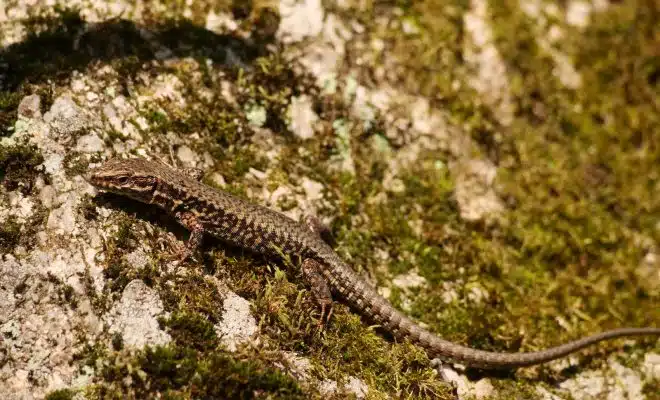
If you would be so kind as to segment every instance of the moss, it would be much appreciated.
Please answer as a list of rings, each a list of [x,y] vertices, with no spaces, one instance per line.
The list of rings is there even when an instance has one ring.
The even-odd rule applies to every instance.
[[[540,348],[608,327],[657,324],[657,289],[651,289],[634,272],[649,246],[639,246],[640,237],[657,238],[657,229],[646,215],[655,212],[657,205],[650,189],[657,186],[653,165],[657,165],[655,149],[643,135],[629,129],[633,121],[646,132],[657,131],[655,106],[642,96],[653,92],[654,61],[642,61],[651,45],[644,42],[653,28],[650,22],[639,30],[625,30],[628,38],[603,45],[609,34],[614,38],[634,21],[644,24],[645,18],[620,8],[605,14],[589,33],[574,36],[590,46],[584,58],[585,68],[600,56],[623,65],[596,73],[599,82],[584,85],[591,101],[602,102],[621,122],[605,131],[583,116],[586,104],[558,83],[548,57],[538,48],[530,20],[520,11],[518,2],[495,2],[492,7],[498,44],[509,61],[517,118],[509,129],[499,127],[490,114],[478,104],[468,89],[448,94],[450,83],[464,72],[454,65],[458,58],[440,57],[426,45],[415,48],[417,38],[397,38],[410,65],[401,62],[401,71],[410,71],[408,78],[432,96],[477,140],[484,154],[500,167],[498,177],[499,193],[510,208],[495,225],[465,223],[459,219],[450,177],[432,172],[432,168],[412,166],[403,179],[407,191],[398,195],[389,193],[387,202],[379,206],[363,201],[382,191],[378,177],[379,163],[358,149],[362,142],[352,148],[358,169],[355,177],[340,178],[331,172],[321,172],[322,180],[337,197],[331,199],[337,206],[334,228],[342,257],[386,283],[388,274],[378,270],[380,262],[374,259],[374,247],[388,251],[387,273],[402,274],[415,266],[430,284],[414,295],[411,313],[449,339],[481,348],[501,351]],[[619,93],[614,107],[605,84],[615,76],[630,78],[618,88],[641,94],[630,108],[629,93]],[[441,282],[456,282],[458,301],[448,307],[438,296]],[[461,12],[454,14],[455,24],[422,25],[422,45],[431,29],[452,29],[461,24]],[[639,43],[624,60],[618,60],[611,50],[625,41]],[[471,286],[482,289],[488,297],[477,305],[469,300]],[[406,223],[416,218],[424,221],[422,237],[416,237]],[[404,7],[404,14],[422,9],[432,11],[428,1]],[[567,318],[575,330],[567,332],[556,324],[557,315]],[[449,61],[448,68],[421,70],[437,61]],[[438,22],[437,11],[413,16]],[[524,386],[507,391],[533,396]],[[632,74],[626,73],[643,65],[648,69]],[[314,148],[313,156],[322,159],[326,155]],[[399,57],[388,47],[388,57]],[[596,120],[605,121],[602,110]],[[595,144],[595,157],[588,151]],[[547,289],[539,296],[539,288]]]
[[[401,397],[428,398],[450,398],[450,387],[437,378],[436,372],[430,367],[428,358],[422,350],[408,343],[389,344],[381,336],[384,332],[376,332],[357,317],[346,310],[342,310],[336,316],[332,325],[320,340],[320,345],[314,345],[311,353],[314,360],[319,360],[318,368],[333,378],[342,375],[338,373],[354,375],[358,374],[369,386],[387,393],[399,393]]]
[[[16,247],[19,243],[20,238],[21,234],[21,227],[22,225],[18,223],[16,217],[10,217],[5,220],[0,228],[0,249],[4,252],[9,252]]]
[[[82,175],[89,170],[89,160],[83,154],[73,151],[69,151],[64,158],[65,172],[68,177],[73,177],[78,175]]]
[[[105,267],[103,271],[103,275],[108,281],[104,288],[105,294],[110,294],[115,297],[118,296],[129,282],[135,279],[142,279],[148,286],[153,286],[158,278],[162,273],[160,269],[155,267],[151,260],[147,260],[145,265],[139,268],[131,264],[126,257],[126,255],[136,250],[141,242],[150,239],[148,236],[138,236],[137,232],[141,227],[135,223],[135,220],[127,216],[122,216],[115,222],[118,226],[116,233],[106,241],[106,252]]]
[[[233,77],[237,82],[237,101],[241,104],[263,107],[266,112],[266,120],[264,126],[282,134],[288,130],[286,117],[291,97],[301,94],[301,90],[308,91],[315,87],[310,77],[301,76],[295,73],[291,67],[280,54],[273,54],[266,57],[257,58],[253,64],[252,69],[248,71],[238,70]]]
[[[186,347],[172,346],[160,346],[152,348],[146,348],[130,358],[117,356],[110,360],[100,371],[103,381],[98,383],[93,390],[93,398],[113,398],[126,396],[140,398],[163,396],[167,398],[252,398],[257,394],[261,397],[290,398],[303,398],[301,389],[291,378],[267,365],[258,356],[248,360],[242,360],[233,355],[219,351],[203,354]]]
[[[134,230],[135,226],[131,219],[125,218],[127,219],[123,219],[119,222],[117,231],[114,237],[114,241],[112,244],[115,248],[124,250],[129,251],[134,250],[137,244],[138,239]]]
[[[336,304],[332,323],[322,331],[318,328],[319,309],[307,292],[288,281],[286,271],[275,270],[273,278],[259,274],[253,278],[251,290],[258,290],[254,302],[254,314],[260,316],[259,324],[262,334],[274,341],[280,348],[292,351],[310,357],[315,366],[315,374],[318,378],[345,379],[346,375],[357,375],[367,383],[374,390],[381,390],[386,393],[400,393],[402,397],[415,396],[422,398],[441,398],[449,395],[449,387],[437,380],[434,371],[429,368],[429,361],[423,351],[409,344],[397,344],[391,345],[345,307]],[[255,296],[253,292],[243,294],[249,297]]]
[[[156,109],[151,109],[144,112],[143,115],[150,124],[151,129],[165,131],[169,126],[170,120],[169,122],[168,116],[161,111]]]
[[[123,338],[120,332],[116,332],[112,335],[111,339],[111,343],[113,350],[118,351],[124,348]]]
[[[209,279],[205,277],[201,271],[192,271],[186,276],[178,276],[172,280],[170,284],[163,285],[161,294],[164,304],[166,310],[173,311],[183,311],[189,313],[195,313],[187,316],[191,318],[198,318],[198,315],[202,315],[209,323],[214,324],[219,322],[221,318],[223,299],[222,293],[220,293],[216,284]],[[182,314],[182,319],[187,314]]]
[[[656,379],[648,381],[644,384],[642,391],[648,400],[656,400],[660,399],[660,380]]]
[[[597,18],[587,31],[569,44],[580,55],[576,62],[584,83],[579,93],[570,93],[561,87],[548,64],[540,62],[546,57],[534,44],[530,27],[515,22],[521,13],[509,2],[496,2],[493,9],[498,36],[514,77],[524,83],[515,94],[521,107],[521,117],[512,127],[500,150],[502,166],[499,179],[502,195],[513,207],[499,239],[503,245],[519,249],[519,254],[512,254],[525,269],[508,265],[502,267],[514,291],[504,291],[507,303],[527,319],[544,328],[543,334],[557,331],[523,310],[533,302],[531,309],[540,310],[542,319],[558,314],[583,327],[591,325],[593,331],[606,326],[629,325],[655,325],[659,314],[651,312],[659,294],[643,282],[635,271],[647,249],[639,244],[639,237],[657,238],[657,231],[649,217],[660,205],[649,190],[657,181],[654,170],[658,155],[630,122],[630,115],[645,115],[635,121],[646,131],[656,130],[660,125],[656,112],[650,111],[647,98],[628,95],[628,89],[634,86],[633,93],[646,93],[649,82],[634,78],[614,84],[609,78],[637,65],[648,65],[648,39],[638,31],[620,30],[636,19],[641,33],[654,26],[625,7],[610,11]],[[542,286],[547,288],[544,298],[528,296]],[[649,149],[641,158],[638,152],[640,148]],[[535,135],[528,135],[530,126],[534,126]]]
[[[169,317],[160,321],[163,326],[167,327],[167,330],[178,345],[189,347],[199,351],[207,351],[216,348],[219,344],[218,338],[215,332],[213,324],[201,315],[187,312],[178,312],[173,314]]]
[[[90,271],[89,266],[86,266],[84,271],[77,273],[79,279],[83,286],[83,290],[86,296],[91,302],[93,309],[99,314],[108,309],[109,305],[108,298],[102,294],[97,291],[94,284],[94,280],[91,275]]]
[[[119,295],[128,283],[136,277],[135,271],[122,259],[113,259],[109,261],[107,268],[106,266],[103,271],[104,278],[108,281],[107,287],[109,291]]]
[[[14,125],[18,117],[17,112],[18,107],[21,98],[20,93],[7,91],[0,91],[0,137],[5,136],[9,136],[13,131]]]
[[[77,298],[74,296],[76,295],[75,290],[71,285],[64,283],[61,279],[49,272],[46,275],[46,280],[54,285],[57,290],[58,301],[60,305],[67,304],[73,309],[77,308],[78,302]]]
[[[19,245],[28,250],[32,249],[36,245],[35,236],[38,231],[43,227],[47,214],[44,208],[37,206],[33,211],[32,215],[24,221],[19,221],[18,217],[8,216],[6,220],[0,225],[0,250],[9,253],[13,251]]]
[[[36,146],[25,143],[18,143],[12,145],[4,146],[0,146],[0,180],[5,188],[10,191],[19,189],[24,195],[30,193],[35,182],[36,178],[41,171],[41,165],[44,161],[43,157]]]
[[[514,398],[524,400],[531,400],[538,399],[540,395],[537,385],[532,382],[519,381],[512,384],[508,382],[504,381],[490,380],[493,382],[495,389],[495,395],[491,398],[494,400],[504,400]]]
[[[83,372],[83,367],[85,366],[93,368],[96,368],[98,364],[103,363],[109,355],[109,352],[105,344],[100,342],[93,343],[89,342],[85,342],[81,350],[76,353],[72,356],[73,361],[77,361],[79,366],[79,372]]]
[[[74,289],[71,285],[65,284],[59,291],[59,295],[62,299],[62,300],[70,305],[72,309],[76,309],[78,304],[78,302],[75,296],[76,294]]]
[[[89,195],[85,195],[81,200],[78,207],[78,211],[79,211],[85,220],[93,220],[97,219],[99,215],[96,206]]]
[[[45,396],[45,400],[72,400],[76,394],[76,392],[72,390],[68,389],[58,389],[60,390],[56,390],[49,393]]]

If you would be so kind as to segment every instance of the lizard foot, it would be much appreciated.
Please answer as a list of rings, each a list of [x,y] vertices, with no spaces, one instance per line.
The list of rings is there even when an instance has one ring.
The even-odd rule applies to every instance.
[[[321,317],[318,325],[321,327],[330,321],[333,309],[332,304],[332,297],[330,289],[326,281],[320,272],[321,266],[316,260],[310,259],[305,259],[302,264],[303,277],[308,284],[315,300],[321,308]]]

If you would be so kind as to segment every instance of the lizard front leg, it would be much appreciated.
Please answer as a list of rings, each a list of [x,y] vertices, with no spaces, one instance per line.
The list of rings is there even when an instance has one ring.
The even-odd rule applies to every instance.
[[[183,262],[197,253],[203,241],[204,230],[204,226],[192,212],[186,211],[180,211],[175,213],[176,220],[183,226],[190,231],[190,236],[185,247],[181,252],[179,259],[179,262]]]

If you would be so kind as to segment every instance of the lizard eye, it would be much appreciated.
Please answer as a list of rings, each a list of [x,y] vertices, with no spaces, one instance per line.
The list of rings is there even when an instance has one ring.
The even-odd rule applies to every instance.
[[[119,184],[123,185],[128,183],[129,179],[127,176],[121,176],[123,177],[119,177],[117,180]]]

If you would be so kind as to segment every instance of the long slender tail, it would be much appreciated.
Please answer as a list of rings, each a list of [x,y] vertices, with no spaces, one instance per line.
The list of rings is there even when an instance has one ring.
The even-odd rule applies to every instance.
[[[395,308],[383,298],[371,290],[369,295],[364,296],[361,300],[369,305],[364,307],[371,310],[371,318],[399,338],[408,338],[415,343],[425,348],[431,357],[435,357],[477,368],[486,369],[509,369],[540,364],[560,358],[601,341],[621,337],[644,336],[660,336],[660,328],[625,328],[610,330],[589,336],[554,347],[536,352],[510,353],[502,353],[479,350],[456,344],[442,339],[425,329]]]
[[[502,353],[483,351],[457,345],[434,336],[425,342],[420,339],[420,344],[428,350],[430,354],[435,354],[441,358],[446,358],[473,367],[485,369],[508,369],[541,364],[570,354],[601,341],[621,337],[652,335],[660,336],[660,328],[622,328],[602,332],[557,346],[536,352],[520,353]]]
[[[326,272],[326,277],[336,293],[340,295],[356,310],[384,328],[398,338],[406,338],[426,349],[430,356],[460,363],[472,367],[484,369],[509,369],[540,364],[560,358],[601,341],[620,337],[643,336],[660,336],[660,328],[625,328],[610,330],[589,336],[541,351],[522,353],[501,353],[478,350],[453,343],[442,339],[425,329],[395,308],[360,278],[331,251],[327,250],[322,253],[320,260],[330,267]]]

